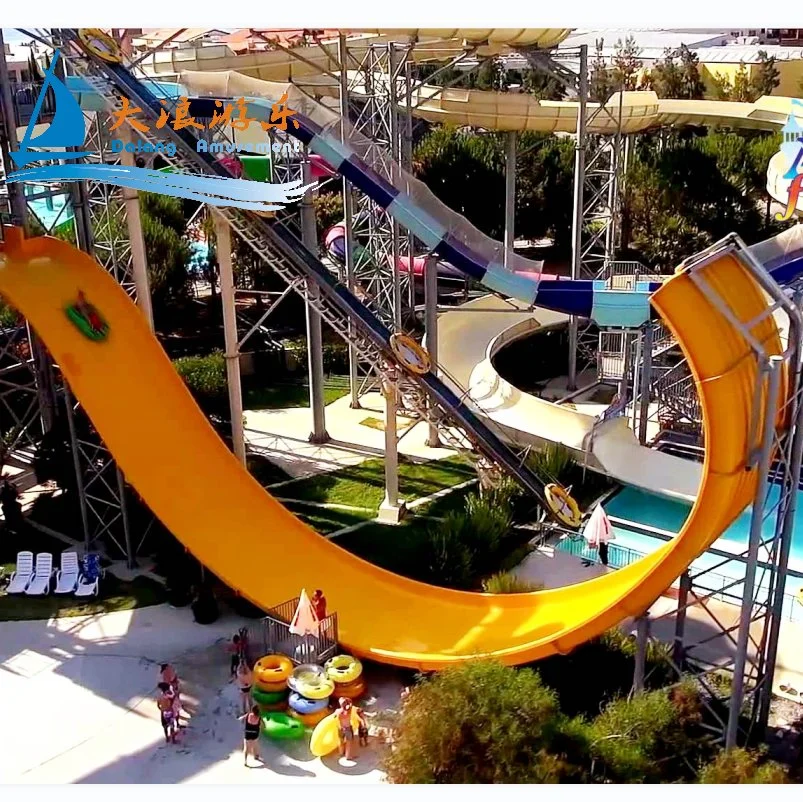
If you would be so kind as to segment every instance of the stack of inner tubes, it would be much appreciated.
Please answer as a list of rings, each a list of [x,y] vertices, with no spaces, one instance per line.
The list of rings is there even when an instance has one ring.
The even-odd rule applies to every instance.
[[[288,700],[291,715],[307,727],[314,727],[329,714],[329,700],[335,690],[335,683],[327,677],[325,669],[318,665],[309,663],[301,665],[294,669],[286,682],[291,691]]]

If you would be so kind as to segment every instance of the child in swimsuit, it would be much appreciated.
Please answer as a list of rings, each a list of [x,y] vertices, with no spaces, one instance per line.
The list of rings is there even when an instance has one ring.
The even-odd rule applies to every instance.
[[[368,736],[369,734],[367,722],[363,711],[358,708],[354,708],[359,720],[358,737],[360,746],[368,747]]]
[[[157,706],[160,712],[160,720],[165,735],[166,743],[175,743],[176,733],[176,722],[175,697],[167,683],[161,682],[159,685],[160,695],[157,701]]]

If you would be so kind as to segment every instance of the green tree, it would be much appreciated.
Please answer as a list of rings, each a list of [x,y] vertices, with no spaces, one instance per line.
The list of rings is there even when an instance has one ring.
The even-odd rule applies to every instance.
[[[555,754],[561,720],[555,693],[544,687],[536,672],[529,669],[514,670],[492,661],[475,661],[449,668],[420,682],[412,691],[405,704],[395,750],[387,757],[384,767],[390,782],[412,784],[519,783],[558,782],[567,773],[561,759]]]
[[[766,95],[771,95],[774,90],[780,85],[780,72],[777,67],[775,57],[770,57],[766,51],[760,50],[758,53],[758,63],[754,70],[750,80],[751,87],[756,98]]]
[[[506,88],[505,71],[503,66],[501,60],[496,57],[485,59],[477,70],[469,75],[469,81],[472,88],[485,91],[504,91]]]
[[[786,784],[790,783],[789,775],[783,766],[771,760],[766,760],[766,752],[736,748],[727,751],[723,750],[707,765],[700,771],[698,782],[706,784]]]
[[[649,74],[649,81],[652,88],[660,98],[681,98],[683,91],[683,76],[681,67],[675,62],[675,51],[666,48],[663,58],[655,63]]]
[[[169,306],[187,299],[190,279],[188,268],[192,252],[186,235],[186,221],[180,199],[160,194],[143,192],[139,194],[143,235],[146,249],[150,285],[155,317],[165,323]]]
[[[635,39],[632,35],[627,37],[624,42],[620,38],[616,43],[615,48],[613,77],[615,86],[623,91],[632,91],[637,88],[638,80],[638,73],[644,63],[639,59],[642,49],[636,45]]]
[[[717,71],[712,78],[712,87],[715,100],[723,101],[731,100],[732,87],[728,76]]]
[[[692,51],[685,44],[680,47],[678,53],[678,57],[680,62],[681,80],[682,80],[680,98],[693,99],[703,99],[705,91],[705,86],[700,75],[699,66],[699,59],[696,53]]]
[[[565,99],[566,89],[562,83],[552,76],[540,70],[529,69],[525,71],[523,78],[522,85],[525,92],[532,95],[540,100],[561,100]]]
[[[603,56],[604,39],[595,40],[595,54],[591,64],[589,80],[589,96],[592,101],[599,103],[605,103],[608,99],[614,90],[614,80]]]
[[[740,62],[739,66],[735,74],[731,93],[729,99],[738,102],[752,102],[756,97],[756,93],[744,63]]]

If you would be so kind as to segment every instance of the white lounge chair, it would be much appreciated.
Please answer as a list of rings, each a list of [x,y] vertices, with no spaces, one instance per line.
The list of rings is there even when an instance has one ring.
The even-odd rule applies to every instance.
[[[47,595],[50,591],[53,576],[54,572],[53,567],[53,558],[51,553],[38,553],[36,556],[36,562],[33,576],[25,591],[25,595]]]
[[[16,565],[16,569],[12,574],[8,585],[6,589],[6,593],[11,594],[20,594],[24,592],[28,586],[33,576],[34,560],[33,553],[29,551],[18,552]]]
[[[74,592],[78,583],[80,570],[77,552],[71,551],[66,551],[61,553],[61,566],[56,575],[56,586],[54,590],[54,594],[68,594]]]

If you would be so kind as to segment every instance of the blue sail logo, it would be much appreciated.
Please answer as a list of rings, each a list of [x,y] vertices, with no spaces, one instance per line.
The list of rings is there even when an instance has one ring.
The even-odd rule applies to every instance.
[[[44,77],[44,82],[18,150],[10,152],[10,156],[19,169],[7,176],[7,182],[63,183],[88,180],[194,200],[219,207],[233,207],[263,212],[280,210],[290,203],[299,200],[315,183],[303,186],[300,180],[277,184],[226,177],[160,171],[132,166],[78,163],[69,163],[94,154],[90,150],[72,151],[65,148],[84,146],[86,132],[83,112],[78,102],[69,89],[54,73],[61,52],[57,49]],[[33,136],[47,89],[54,91],[55,113],[50,125],[40,134]],[[50,162],[44,165],[28,167],[36,161]]]

